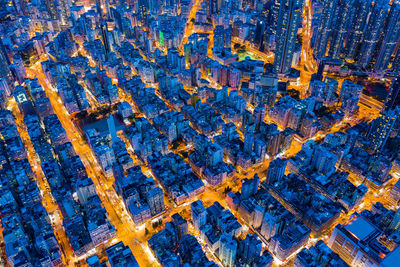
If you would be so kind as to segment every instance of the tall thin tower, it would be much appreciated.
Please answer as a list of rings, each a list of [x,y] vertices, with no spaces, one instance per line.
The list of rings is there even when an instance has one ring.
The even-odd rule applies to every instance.
[[[397,77],[394,81],[393,81],[389,91],[389,93],[386,98],[386,99],[382,108],[382,112],[388,110],[394,109],[396,106],[400,104],[400,93],[399,95],[400,89],[400,75],[398,72]]]
[[[340,0],[337,7],[337,16],[335,25],[332,32],[332,40],[330,43],[328,56],[336,59],[340,57],[345,39],[346,35],[347,35],[350,23],[353,16],[354,8],[354,0]]]
[[[385,37],[382,41],[375,64],[375,70],[380,72],[385,71],[388,67],[390,61],[395,49],[400,36],[400,4],[395,1],[392,5],[391,9],[387,23],[384,33],[385,33]]]
[[[369,21],[364,35],[364,39],[362,43],[358,62],[361,67],[367,68],[371,62],[375,49],[384,26],[385,19],[387,18],[389,9],[389,5],[387,1],[383,0],[379,0],[381,1],[376,1],[372,11],[370,15]]]
[[[330,1],[325,1],[324,4],[321,16],[321,20],[320,24],[318,28],[318,33],[316,37],[314,50],[317,58],[321,58],[325,57],[326,51],[328,44],[329,39],[332,33],[333,27],[335,20],[335,12],[338,4],[338,0],[334,0]]]
[[[364,32],[367,24],[370,11],[372,7],[372,0],[356,0],[355,5],[355,9],[354,16],[350,30],[349,35],[347,39],[345,51],[345,58],[350,61],[355,60],[356,55],[361,43],[363,39]]]
[[[277,27],[277,37],[276,50],[274,64],[274,68],[277,73],[285,73],[289,72],[295,48],[298,29],[299,28],[302,12],[303,4],[303,0],[282,0],[280,4],[279,11]]]

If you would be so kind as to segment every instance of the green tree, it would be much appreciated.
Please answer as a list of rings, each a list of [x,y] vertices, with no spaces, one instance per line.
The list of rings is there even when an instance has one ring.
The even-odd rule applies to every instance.
[[[179,146],[180,145],[178,141],[174,141],[172,144],[172,149],[177,149]]]
[[[232,189],[228,186],[224,189],[224,194],[225,194],[229,193]]]

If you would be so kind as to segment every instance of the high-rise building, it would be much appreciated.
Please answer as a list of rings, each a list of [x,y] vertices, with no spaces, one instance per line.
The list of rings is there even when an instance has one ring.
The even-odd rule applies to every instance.
[[[211,17],[213,14],[218,13],[222,6],[223,1],[221,0],[206,0],[207,6],[207,17]]]
[[[400,93],[399,95],[400,89],[400,73],[398,73],[397,76],[397,78],[393,81],[388,94],[385,100],[384,104],[382,108],[382,111],[389,110],[394,108],[398,105],[400,104]]]
[[[124,266],[137,267],[139,266],[129,247],[124,245],[122,241],[112,246],[105,249],[106,254],[108,258],[109,262],[111,266]]]
[[[51,19],[56,19],[58,18],[58,14],[55,2],[55,0],[46,0],[44,1],[45,3],[48,14]]]
[[[279,152],[280,143],[281,135],[279,131],[277,130],[273,131],[272,131],[268,137],[268,141],[267,152],[270,156],[274,156],[278,154]]]
[[[265,108],[260,106],[256,106],[253,113],[253,120],[256,124],[256,128],[258,129],[262,121],[263,122],[264,122],[265,114]]]
[[[101,26],[101,31],[103,42],[104,47],[106,54],[110,52],[111,52],[111,45],[110,38],[106,23],[103,23]]]
[[[13,70],[18,81],[21,85],[23,83],[26,77],[26,70],[21,57],[18,53],[13,56],[13,63],[11,69],[13,69]]]
[[[290,147],[292,143],[295,133],[295,131],[294,130],[290,128],[286,128],[285,130],[281,132],[280,144],[279,153],[289,150]]]
[[[400,3],[394,2],[392,5],[389,15],[388,21],[384,31],[384,37],[378,52],[375,64],[375,71],[381,72],[387,70],[390,61],[395,49],[400,36]]]
[[[354,114],[358,111],[358,106],[359,98],[357,97],[348,97],[350,98],[345,98],[342,102],[341,107],[341,111],[343,111],[344,112],[346,116],[350,116]]]
[[[283,0],[280,4],[277,25],[277,31],[276,35],[277,40],[276,45],[276,50],[274,62],[274,68],[277,73],[286,73],[290,71],[293,56],[295,49],[297,34],[300,23],[303,5],[303,0]]]
[[[370,65],[376,46],[378,42],[383,29],[385,20],[388,15],[389,6],[388,2],[384,0],[379,0],[381,1],[376,1],[370,15],[367,27],[364,34],[364,39],[361,45],[358,62],[361,67],[366,68]]]
[[[231,48],[232,38],[233,30],[232,26],[229,25],[229,27],[225,27],[224,34],[224,39],[223,44],[224,48],[228,48],[229,49]]]
[[[309,248],[303,248],[296,257],[295,261],[294,266],[298,267],[317,266],[330,266],[328,265],[337,266],[349,266],[320,239],[317,243]]]
[[[262,225],[260,231],[261,235],[268,240],[276,234],[276,229],[279,228],[279,223],[281,222],[278,222],[276,216],[272,216],[274,215],[267,211],[266,211],[264,216],[263,218]]]
[[[201,200],[194,201],[196,202],[191,203],[191,217],[193,225],[195,229],[199,230],[201,226],[205,225],[207,221],[207,214],[206,209],[205,209]]]
[[[317,101],[321,101],[329,105],[333,103],[336,97],[336,93],[338,86],[338,81],[329,77],[325,77],[324,81],[316,80],[310,82],[309,91],[311,92],[311,96],[314,97]]]
[[[371,122],[370,128],[368,133],[368,137],[371,141],[371,146],[374,151],[378,151],[383,148],[396,122],[399,118],[399,113],[398,109],[392,109],[390,110],[386,110],[382,112],[380,116]]]
[[[165,0],[164,3],[164,8],[165,6],[168,10],[172,10],[172,11],[177,13],[180,5],[180,1],[178,0]],[[160,1],[156,0],[153,0],[149,2],[154,4],[150,5],[155,7],[153,8],[157,8],[154,6]],[[150,10],[152,10],[151,8]]]
[[[104,4],[106,11],[107,15],[106,13],[107,20],[108,19],[112,18],[112,15],[110,7],[110,0],[104,0]]]
[[[155,187],[146,193],[146,199],[148,204],[150,208],[151,213],[153,216],[161,212],[165,209],[164,199],[163,192],[159,187]]]
[[[302,111],[300,109],[294,108],[292,109],[291,109],[289,113],[287,125],[286,127],[293,129],[295,132],[299,128],[301,120],[302,115]]]
[[[108,131],[109,129],[110,136],[113,143],[118,141],[120,139],[117,136],[117,134],[115,126],[114,117],[113,115],[109,115],[107,119]]]
[[[398,181],[393,187],[390,191],[389,198],[390,202],[394,205],[397,206],[400,200],[400,181]]]
[[[400,208],[395,214],[393,219],[391,223],[390,224],[389,228],[394,229],[392,230],[398,231],[398,230],[400,226]]]
[[[257,257],[261,255],[262,245],[261,241],[258,239],[256,234],[248,234],[245,239],[239,242],[238,246],[238,250],[237,254],[244,262],[249,263]]]
[[[327,46],[328,48],[328,42],[332,32],[335,19],[336,8],[338,4],[338,0],[333,0],[331,1],[324,1],[324,4],[318,29],[318,33],[315,42],[315,46],[314,50],[317,58],[321,58],[325,57]]]
[[[300,128],[300,132],[303,138],[308,139],[306,138],[311,138],[315,133],[317,131],[316,120],[316,116],[312,113],[307,113],[302,120],[302,122]]]
[[[171,216],[173,225],[174,225],[177,231],[179,239],[186,235],[188,234],[188,228],[187,221],[182,218],[178,213],[176,213]]]
[[[217,50],[221,50],[223,48],[224,40],[224,26],[222,25],[217,25],[214,30],[214,40],[213,49]]]
[[[262,16],[259,16],[257,19],[255,33],[254,39],[254,43],[256,46],[256,47],[260,48],[263,46],[264,34],[266,25],[265,20],[266,19]]]
[[[214,45],[213,49],[220,51],[224,48],[229,48],[231,47],[232,37],[232,28],[230,25],[226,30],[225,27],[222,25],[217,25],[214,30]]]
[[[237,251],[237,242],[230,235],[226,234],[222,234],[220,238],[219,255],[219,257],[223,264],[223,266],[230,267],[236,266],[235,265],[235,263]]]
[[[96,9],[97,13],[101,16],[99,17],[102,17],[102,12],[103,14],[101,4],[101,0],[95,0]]]
[[[338,81],[329,77],[325,77],[324,81],[326,85],[325,94],[325,102],[329,104],[333,104],[331,103],[334,102],[336,93],[338,88]]]
[[[347,98],[352,97],[361,97],[361,95],[363,91],[363,86],[358,84],[356,84],[347,79],[345,79],[342,84],[340,92],[340,100],[342,101]]]
[[[364,30],[366,26],[368,20],[368,16],[372,7],[373,0],[356,0],[354,4],[355,9],[354,13],[354,17],[349,31],[349,35],[346,42],[345,55],[346,60],[354,60],[360,45],[363,38]]]
[[[12,3],[18,15],[27,15],[27,6],[26,8],[27,2],[23,0],[12,0]]]
[[[324,99],[325,95],[325,91],[326,85],[322,80],[317,80],[317,79],[311,81],[309,86],[308,91],[311,96],[316,98],[316,100],[321,101]]]
[[[13,80],[13,77],[9,66],[10,62],[8,57],[2,44],[0,42],[0,77],[2,78],[4,77],[8,84],[9,85],[11,85]]]
[[[138,6],[137,9],[139,16],[139,20],[140,20],[142,25],[147,25],[147,18],[149,11],[149,5],[148,0],[138,0],[137,3]]]
[[[273,34],[274,32],[275,34],[277,30],[277,26],[279,13],[281,2],[280,0],[274,0],[274,2],[272,6],[271,7],[271,14],[270,21]]]
[[[58,3],[60,11],[60,21],[62,25],[68,25],[68,21],[70,16],[70,10],[69,1],[67,0],[58,0]]]
[[[338,158],[335,154],[331,152],[326,148],[322,146],[318,146],[314,151],[314,155],[313,155],[311,164],[314,169],[328,177],[333,174],[336,170],[335,165],[338,160]]]
[[[246,130],[244,137],[244,147],[243,149],[245,153],[251,154],[252,150],[253,150],[253,146],[255,137],[254,133],[252,131]]]
[[[248,179],[246,178],[242,180],[241,194],[241,198],[244,199],[246,199],[257,192],[259,184],[259,178],[257,174],[256,173],[252,179]]]
[[[326,62],[324,61],[326,60],[320,60],[318,66],[317,73],[313,74],[311,77],[311,81],[317,80],[322,81],[323,79],[323,74]]]
[[[399,249],[396,245],[395,239],[397,235],[393,235],[393,240],[388,233],[394,233],[388,229],[388,220],[392,217],[391,212],[384,207],[381,203],[376,203],[370,211],[364,211],[360,214],[355,212],[346,224],[338,224],[333,230],[327,243],[327,245],[345,261],[349,266],[397,266],[398,261]],[[337,262],[336,266],[340,266]]]
[[[354,0],[339,0],[337,7],[337,13],[336,22],[332,32],[332,40],[329,46],[329,54],[328,52],[329,57],[336,59],[340,57],[343,47],[346,35],[347,35],[350,23],[353,16],[354,4]],[[329,2],[335,2],[333,1],[326,1]],[[336,14],[333,15],[336,16]]]
[[[269,164],[269,165],[266,178],[266,182],[267,184],[271,184],[277,181],[278,181],[284,176],[287,163],[287,161],[286,159],[278,158],[274,160]]]
[[[392,72],[396,73],[400,72],[400,49],[398,49],[394,59],[393,62],[391,69]]]
[[[25,115],[30,114],[34,114],[34,110],[32,102],[31,102],[25,89],[25,87],[21,86],[17,86],[12,93],[14,97],[21,112]]]

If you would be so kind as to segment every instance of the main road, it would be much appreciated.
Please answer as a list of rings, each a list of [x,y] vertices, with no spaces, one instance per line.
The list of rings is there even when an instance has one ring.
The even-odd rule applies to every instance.
[[[85,140],[81,131],[75,124],[64,106],[58,93],[48,84],[42,71],[38,67],[28,68],[27,72],[30,78],[37,78],[44,89],[48,98],[49,98],[54,111],[66,132],[68,137],[72,144],[74,149],[81,159],[89,176],[93,181],[96,187],[96,190],[108,214],[109,220],[115,228],[117,233],[117,238],[129,246],[140,266],[158,266],[158,264],[148,248],[146,240],[143,239],[144,235],[144,229],[137,228],[131,219],[126,210],[123,203],[116,194],[113,185],[113,178],[106,177],[101,168],[93,152]],[[83,255],[81,259],[89,255]]]
[[[57,203],[51,193],[49,184],[42,170],[40,158],[35,151],[23,119],[23,115],[20,111],[14,98],[9,99],[8,108],[12,113],[15,119],[16,126],[26,150],[28,160],[35,175],[35,181],[42,195],[42,205],[46,210],[51,220],[51,223],[58,243],[62,251],[63,264],[67,265],[71,261],[77,260],[76,259],[75,255],[73,255],[71,246],[66,235],[62,222],[63,217]]]
[[[312,73],[316,72],[316,64],[315,60],[313,56],[313,51],[311,47],[312,29],[311,30],[312,20],[312,1],[310,0],[306,0],[304,4],[303,15],[303,24],[302,31],[303,29],[302,41],[302,45],[301,64],[304,68],[304,70]]]

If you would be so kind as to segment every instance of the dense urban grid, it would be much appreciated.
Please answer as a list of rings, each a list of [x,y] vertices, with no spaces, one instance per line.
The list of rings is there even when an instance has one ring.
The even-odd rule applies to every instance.
[[[400,47],[400,0],[10,0],[0,1],[0,266],[91,266],[243,267],[294,266],[399,266],[400,260]]]

